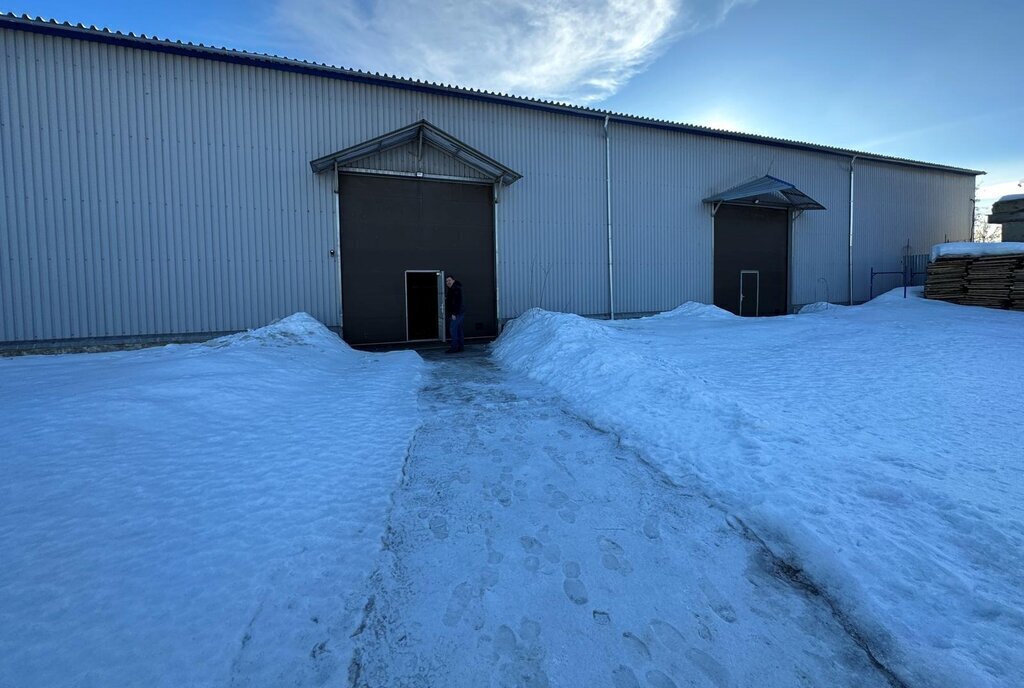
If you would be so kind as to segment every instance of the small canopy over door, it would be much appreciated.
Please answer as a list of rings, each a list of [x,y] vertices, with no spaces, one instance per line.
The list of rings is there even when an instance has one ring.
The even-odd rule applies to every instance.
[[[772,176],[766,175],[760,178],[749,181],[716,194],[704,199],[703,202],[712,205],[713,217],[722,203],[741,205],[755,205],[764,207],[785,208],[801,212],[805,210],[825,210],[824,206],[813,199],[790,183]]]
[[[789,182],[767,175],[730,188],[702,200],[710,206],[714,222],[714,304],[742,316],[783,315],[789,310],[791,232],[792,220],[805,210],[824,210],[823,206]]]

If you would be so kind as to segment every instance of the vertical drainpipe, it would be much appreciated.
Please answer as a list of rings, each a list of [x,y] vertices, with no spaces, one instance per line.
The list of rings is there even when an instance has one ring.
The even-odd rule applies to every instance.
[[[499,179],[494,182],[492,186],[492,219],[494,236],[495,258],[495,303],[498,335],[502,330],[500,290],[500,249],[498,219],[498,208],[501,179]]]
[[[858,156],[854,155],[850,161],[849,184],[849,232],[848,255],[848,301],[849,305],[853,305],[854,300],[853,283],[853,257],[854,235],[854,163]]]
[[[608,271],[609,306],[610,319],[615,320],[614,282],[613,263],[612,218],[611,186],[609,117],[607,115],[604,120],[604,131],[606,142],[606,199],[607,233]]]
[[[336,270],[338,279],[339,319],[339,329],[343,331],[344,321],[343,303],[341,295],[342,279],[340,238],[340,190],[339,167],[336,159],[334,162],[334,171],[332,184],[333,188],[334,224],[334,236],[333,241],[336,242],[338,249],[335,255],[336,261]]]

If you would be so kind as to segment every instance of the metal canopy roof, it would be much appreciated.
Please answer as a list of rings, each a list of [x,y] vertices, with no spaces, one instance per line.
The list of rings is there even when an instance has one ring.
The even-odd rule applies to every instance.
[[[344,166],[361,159],[414,141],[429,145],[454,158],[478,171],[494,182],[509,185],[520,179],[522,175],[501,164],[436,127],[425,120],[421,120],[413,124],[326,156],[317,159],[310,162],[313,173],[318,173]]]
[[[798,210],[825,209],[825,207],[805,194],[790,183],[771,176],[768,175],[737,186],[705,199],[702,202],[715,204],[715,210],[722,202],[750,205],[762,205],[768,207],[784,207]]]

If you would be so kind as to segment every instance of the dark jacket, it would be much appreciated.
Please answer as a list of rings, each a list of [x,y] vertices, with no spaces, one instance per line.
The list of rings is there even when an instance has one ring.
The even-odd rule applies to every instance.
[[[448,317],[455,315],[462,315],[465,313],[463,299],[462,284],[456,279],[450,288],[446,288],[445,295],[445,311]]]

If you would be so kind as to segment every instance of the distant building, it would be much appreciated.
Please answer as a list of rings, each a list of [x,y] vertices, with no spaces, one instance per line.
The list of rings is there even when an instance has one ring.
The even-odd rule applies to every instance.
[[[925,254],[933,243],[970,237],[976,171],[395,78],[274,57],[191,45],[5,15],[0,16],[0,188],[4,201],[0,213],[0,347],[94,341],[194,339],[258,326],[300,310],[308,312],[356,344],[436,339],[442,335],[440,272],[447,271],[462,280],[467,298],[467,336],[493,336],[501,323],[534,306],[598,317],[625,317],[666,310],[691,299],[747,315],[781,315],[809,302],[867,300],[871,270],[899,269],[906,250]]]
[[[1006,195],[992,205],[992,213],[988,217],[988,222],[992,224],[1001,224],[1002,242],[1024,242],[1024,194]]]

